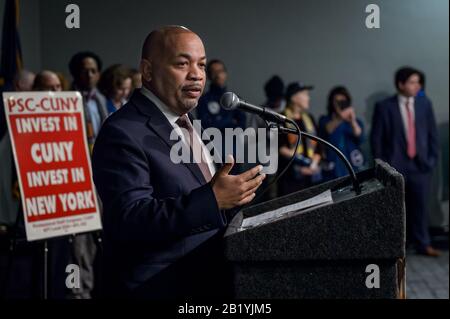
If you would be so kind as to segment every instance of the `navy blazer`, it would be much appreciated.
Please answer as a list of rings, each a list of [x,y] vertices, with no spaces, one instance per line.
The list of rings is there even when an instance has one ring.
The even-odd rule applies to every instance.
[[[170,147],[177,142],[169,138],[172,128],[166,117],[150,100],[137,90],[128,103],[107,118],[100,131],[93,150],[93,173],[94,181],[103,205],[105,278],[102,280],[116,281],[116,288],[133,290],[176,262],[215,235],[227,225],[226,216],[219,209],[210,184],[205,181],[197,164],[173,163],[170,158]]]
[[[414,102],[416,133],[416,143],[417,155],[414,160],[410,160],[407,154],[407,139],[405,134],[405,130],[399,107],[398,95],[395,95],[376,104],[372,120],[371,143],[374,158],[379,158],[389,163],[402,174],[415,173],[429,173],[436,164],[438,156],[438,138],[436,124],[431,103],[429,99],[425,97],[416,97]]]

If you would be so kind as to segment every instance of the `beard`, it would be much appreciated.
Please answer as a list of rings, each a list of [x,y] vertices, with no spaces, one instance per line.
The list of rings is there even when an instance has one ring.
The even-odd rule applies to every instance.
[[[198,103],[198,99],[184,99],[183,104],[183,108],[186,112],[186,113],[191,111],[197,107]]]

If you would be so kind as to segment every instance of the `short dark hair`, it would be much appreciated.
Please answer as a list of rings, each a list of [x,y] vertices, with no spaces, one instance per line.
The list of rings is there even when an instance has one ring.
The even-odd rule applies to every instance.
[[[276,99],[284,97],[284,83],[282,79],[277,75],[274,75],[265,83],[264,88],[265,93],[267,98],[270,100],[276,100]]]
[[[399,90],[399,83],[403,84],[408,81],[408,80],[411,76],[415,74],[419,76],[420,79],[422,74],[419,70],[408,66],[406,66],[397,70],[394,77],[395,85],[396,89]]]
[[[334,99],[336,95],[344,95],[351,106],[352,100],[351,96],[347,88],[343,86],[337,86],[333,88],[332,88],[328,95],[327,110],[329,115],[331,116],[335,111]]]
[[[96,54],[92,52],[88,51],[82,51],[84,52],[79,52],[72,56],[69,63],[69,70],[73,78],[76,78],[79,74],[79,73],[83,60],[87,58],[91,58],[95,60],[97,65],[97,66],[99,73],[102,69],[102,62],[99,56]]]
[[[206,70],[206,74],[209,80],[210,78],[210,76],[211,68],[213,64],[222,64],[223,68],[224,67],[225,72],[226,71],[226,67],[223,61],[222,61],[218,59],[212,59],[214,60],[210,60],[207,64]]]

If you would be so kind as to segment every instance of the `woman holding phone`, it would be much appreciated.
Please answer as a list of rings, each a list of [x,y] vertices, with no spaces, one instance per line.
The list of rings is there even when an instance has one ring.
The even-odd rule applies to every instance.
[[[357,117],[354,109],[349,91],[344,86],[339,86],[332,89],[328,96],[327,115],[321,117],[319,121],[319,135],[340,149],[349,160],[355,170],[359,170],[363,168],[365,163],[365,159],[360,147],[365,138],[363,122]],[[335,152],[327,149],[325,155],[325,160],[322,167],[323,178],[326,180],[348,175],[348,172],[344,164],[337,156]]]

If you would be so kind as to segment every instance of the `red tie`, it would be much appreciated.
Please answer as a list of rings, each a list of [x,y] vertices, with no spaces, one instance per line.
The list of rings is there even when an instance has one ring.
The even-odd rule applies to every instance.
[[[194,144],[199,143],[198,139],[194,135],[193,128],[189,119],[187,115],[183,114],[176,122],[180,127],[188,131],[188,136],[183,129],[183,134],[185,135],[186,141],[191,147],[191,149],[193,152],[194,158],[202,173],[206,181],[209,182],[212,178],[212,176],[207,163],[203,158],[202,154],[203,152],[203,143],[197,144],[198,147],[194,146]],[[194,150],[201,150],[201,154],[195,154]]]
[[[414,121],[412,113],[409,107],[409,101],[407,98],[405,105],[406,110],[407,114],[407,120],[408,124],[407,133],[407,152],[408,156],[412,159],[416,156],[416,138],[415,121]]]

